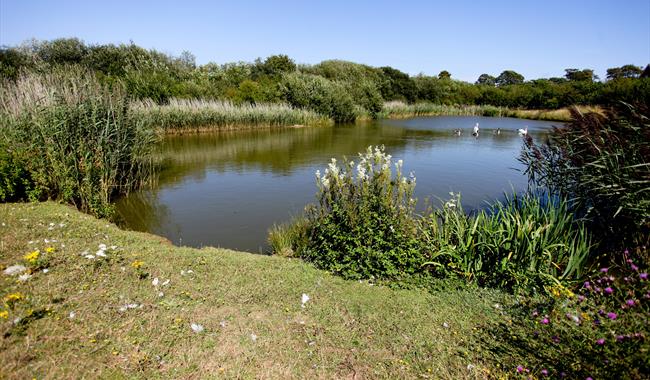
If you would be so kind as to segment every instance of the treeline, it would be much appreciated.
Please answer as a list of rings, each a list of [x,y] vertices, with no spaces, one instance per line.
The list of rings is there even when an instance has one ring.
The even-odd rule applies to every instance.
[[[173,98],[199,98],[209,100],[226,100],[236,103],[253,103],[286,102],[295,107],[312,109],[337,121],[348,121],[360,116],[376,117],[386,101],[400,100],[408,103],[425,102],[444,105],[489,105],[514,108],[539,109],[555,109],[577,104],[588,105],[608,105],[616,101],[650,103],[650,65],[643,69],[632,64],[607,70],[607,81],[599,81],[590,69],[567,69],[563,77],[528,80],[515,71],[507,70],[498,75],[482,74],[474,84],[453,79],[449,72],[443,71],[437,76],[411,76],[391,67],[376,67],[339,60],[329,60],[313,65],[298,65],[286,55],[276,55],[250,63],[243,62],[197,65],[192,53],[184,52],[178,57],[142,48],[132,43],[119,45],[88,45],[76,38],[47,41],[34,41],[18,46],[0,48],[0,77],[15,81],[22,71],[48,72],[58,65],[77,65],[95,71],[100,82],[106,84],[122,82],[129,96],[134,99],[150,99],[163,105]]]

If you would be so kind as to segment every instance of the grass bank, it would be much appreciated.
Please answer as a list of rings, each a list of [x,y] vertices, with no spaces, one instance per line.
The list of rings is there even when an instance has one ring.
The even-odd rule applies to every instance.
[[[386,102],[379,116],[382,118],[391,118],[396,119],[423,116],[480,116],[503,117],[513,117],[526,119],[556,121],[567,121],[571,120],[571,114],[568,108],[564,108],[555,110],[536,110],[514,109],[484,105],[442,105],[425,102],[421,102],[410,104],[398,101]],[[595,112],[601,112],[600,107],[586,106],[576,106],[580,113]]]
[[[270,104],[245,104],[237,105],[227,101],[212,101],[197,99],[171,99],[168,104],[160,105],[152,101],[136,101],[130,104],[130,108],[132,117],[148,126],[166,133],[176,133],[210,131],[218,131],[238,129],[252,129],[287,126],[325,125],[332,124],[330,119],[310,110],[295,108],[289,105],[281,103]]]
[[[0,274],[3,299],[0,333],[4,336],[0,352],[0,365],[8,378],[126,377],[133,378],[183,378],[220,376],[235,378],[484,378],[488,372],[500,374],[498,367],[482,363],[484,348],[471,342],[476,326],[499,318],[499,312],[493,305],[505,296],[496,291],[454,288],[432,293],[421,290],[394,290],[365,282],[347,281],[316,269],[300,260],[255,255],[213,248],[195,249],[174,247],[154,235],[125,231],[67,206],[50,203],[0,204],[0,264],[4,269],[18,263],[30,268],[32,276],[20,282],[16,276]],[[40,254],[31,261],[23,256],[38,249]],[[205,329],[197,334],[190,324],[199,324]],[[310,299],[301,307],[301,294],[306,293]]]

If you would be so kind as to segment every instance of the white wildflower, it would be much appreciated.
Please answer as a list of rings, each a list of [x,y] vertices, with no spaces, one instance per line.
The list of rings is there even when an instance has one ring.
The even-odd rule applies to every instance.
[[[467,366],[467,370],[469,370],[470,371],[474,369],[476,367],[472,364],[468,364]]]
[[[158,295],[158,297],[162,297],[160,298],[164,297],[164,293],[163,292],[159,292]]]
[[[220,326],[221,328],[225,328],[226,326],[227,325],[225,320],[221,320],[223,321],[220,321]]]
[[[13,276],[17,274],[19,274],[23,272],[27,269],[25,266],[21,265],[13,265],[8,267],[2,272],[6,275],[10,275]]]
[[[44,273],[48,273],[49,271],[49,269],[47,268],[45,268],[41,271]]]
[[[204,327],[202,325],[194,323],[191,323],[191,329],[196,333],[200,333],[204,331]]]
[[[109,248],[112,250],[116,250],[118,247],[115,245],[113,245]]]
[[[98,247],[101,250],[105,251],[107,248],[107,246],[106,245],[102,243],[103,244],[99,244]]]
[[[21,274],[18,278],[18,281],[23,282],[25,282],[29,280],[32,276],[31,274],[23,273],[25,274]]]
[[[84,257],[91,260],[95,258],[95,256],[90,254],[86,255]]]
[[[253,342],[256,342],[257,338],[258,338],[256,334],[253,333],[250,335]]]
[[[304,308],[306,303],[310,300],[310,297],[306,294],[303,293],[302,296],[301,303],[301,307]]]
[[[444,322],[443,325],[444,328],[449,328],[449,324],[446,322]]]
[[[101,257],[107,257],[107,256],[104,250],[98,250],[95,254],[96,256]]]
[[[62,228],[66,226],[66,224],[64,223],[59,223],[59,227]]]
[[[159,283],[159,279],[157,277],[153,279],[152,284],[155,287],[157,287]]]
[[[320,170],[316,170],[315,174],[317,179],[319,179],[320,181],[321,175]]]
[[[131,309],[142,308],[143,306],[142,304],[130,303],[132,304],[127,304],[119,308],[120,312],[124,312],[129,309]]]
[[[76,315],[77,314],[73,311],[72,310],[69,314],[68,318],[70,319],[74,319]]]

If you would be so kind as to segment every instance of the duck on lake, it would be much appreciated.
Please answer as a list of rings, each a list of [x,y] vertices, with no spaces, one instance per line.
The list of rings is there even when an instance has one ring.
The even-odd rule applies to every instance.
[[[525,125],[525,129],[518,129],[518,134],[522,136],[523,136],[527,135],[528,131],[528,127],[526,126]]]
[[[473,131],[472,135],[474,136],[478,136],[479,134],[479,123],[475,123],[477,124],[473,127]]]
[[[460,136],[461,136],[462,132],[461,129],[454,129],[453,132],[455,135]]]
[[[501,132],[500,128],[498,128],[492,132],[496,135],[500,135],[501,133]]]

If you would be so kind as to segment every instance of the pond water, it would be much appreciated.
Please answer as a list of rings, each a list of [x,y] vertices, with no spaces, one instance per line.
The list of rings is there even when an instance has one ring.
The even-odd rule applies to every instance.
[[[242,131],[166,137],[158,148],[167,162],[155,189],[133,193],[117,202],[117,209],[125,227],[167,237],[176,245],[221,247],[252,252],[264,252],[269,249],[266,240],[268,228],[275,223],[282,223],[301,213],[305,206],[316,199],[315,170],[324,170],[331,158],[354,157],[371,145],[384,145],[395,160],[404,159],[404,173],[414,172],[417,178],[416,195],[421,201],[428,196],[436,206],[440,199],[448,199],[450,191],[461,192],[463,206],[468,210],[485,206],[486,202],[502,197],[505,192],[525,189],[527,180],[517,159],[522,146],[522,137],[517,134],[517,129],[527,127],[534,139],[548,132],[555,123],[507,118],[461,117],[423,117],[401,120],[382,120],[360,125],[339,125],[331,127],[290,128],[278,130]],[[478,139],[471,135],[472,127],[478,122],[481,128]],[[453,129],[462,129],[462,136],[455,135]]]

